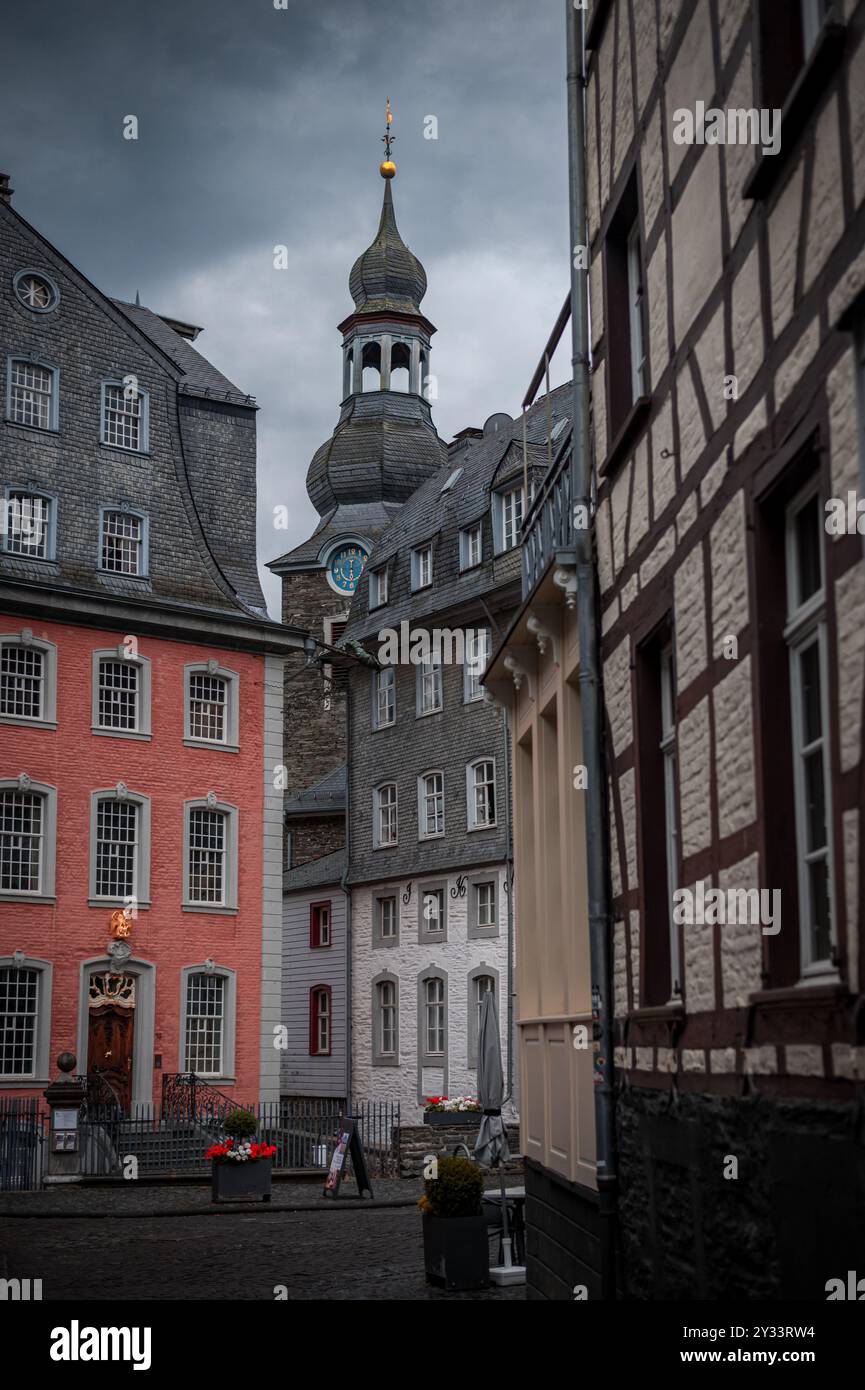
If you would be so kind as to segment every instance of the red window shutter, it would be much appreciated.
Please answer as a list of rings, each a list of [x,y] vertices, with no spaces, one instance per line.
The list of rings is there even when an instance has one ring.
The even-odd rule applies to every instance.
[[[311,988],[309,996],[309,1051],[310,1055],[316,1055],[317,1043],[317,1036],[318,1014],[317,999],[318,997],[316,988]]]

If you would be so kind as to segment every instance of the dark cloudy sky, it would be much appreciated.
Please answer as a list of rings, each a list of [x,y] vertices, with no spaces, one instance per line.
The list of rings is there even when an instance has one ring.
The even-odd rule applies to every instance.
[[[352,306],[346,282],[351,264],[377,231],[383,185],[378,173],[386,94],[395,110],[395,203],[401,235],[426,266],[429,285],[423,309],[437,326],[430,368],[439,380],[433,418],[444,439],[502,409],[515,414],[569,284],[563,2],[556,0],[279,0],[168,0],[66,0],[48,5],[0,0],[3,70],[0,86],[0,168],[11,173],[15,207],[107,294],[126,298],[205,327],[196,346],[259,404],[259,564],[306,538],[317,520],[303,485],[309,459],[336,423],[342,385],[338,324]],[[288,504],[293,530],[273,531],[273,507]],[[553,384],[566,378],[569,357],[564,346],[557,356]],[[289,269],[274,270],[273,247],[289,247]],[[123,119],[138,116],[139,140],[123,139]],[[438,140],[424,140],[424,117],[438,118]],[[263,576],[272,612],[277,586],[267,570]]]

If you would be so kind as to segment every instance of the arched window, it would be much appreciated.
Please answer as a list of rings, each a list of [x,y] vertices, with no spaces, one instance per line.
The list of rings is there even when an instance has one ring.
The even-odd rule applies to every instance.
[[[491,994],[494,1002],[498,1005],[498,972],[492,967],[483,962],[468,976],[467,1064],[471,1069],[478,1066],[478,1048],[481,1012],[484,1000],[487,994]]]
[[[362,390],[366,392],[380,389],[381,383],[381,348],[379,342],[368,342],[363,346],[361,359],[362,367]]]
[[[392,391],[407,393],[410,389],[411,351],[408,343],[398,342],[393,345],[391,352],[390,377],[390,387]]]
[[[310,991],[309,1024],[309,1052],[311,1056],[330,1056],[332,1048],[332,990],[330,985],[315,985]]]
[[[354,351],[352,347],[345,352],[344,357],[343,392],[343,399],[351,394],[353,389]]]
[[[372,981],[372,1066],[397,1066],[399,1062],[399,984],[397,976],[388,972],[383,972]]]

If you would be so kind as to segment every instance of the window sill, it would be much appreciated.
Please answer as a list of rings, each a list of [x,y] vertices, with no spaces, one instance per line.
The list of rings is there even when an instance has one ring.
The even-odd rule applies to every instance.
[[[647,419],[651,403],[651,396],[643,395],[635,400],[619,429],[607,454],[599,470],[599,474],[602,478],[611,472],[632,443]]]
[[[749,175],[742,190],[742,198],[748,200],[760,200],[768,195],[784,167],[789,165],[790,153],[807,124],[820,97],[840,63],[844,52],[846,39],[846,25],[838,23],[825,24],[814,49],[795,82],[782,108],[780,123],[783,143],[777,155],[763,154]]]
[[[139,589],[151,590],[151,582],[148,573],[131,574],[111,571],[97,567],[96,572],[97,581],[114,583],[121,582],[127,583]]]
[[[483,826],[473,826],[469,825],[467,828],[467,833],[482,833],[485,831],[498,829],[497,821]]]
[[[396,724],[395,720],[389,723],[376,726],[376,725],[371,726],[371,732],[373,733],[384,732],[394,728]]]
[[[438,708],[426,711],[417,711],[415,718],[417,719],[428,718],[432,716],[442,714],[443,712],[443,707],[438,707]]]
[[[423,834],[418,834],[418,842],[423,843],[433,841],[441,840],[445,838],[445,831],[440,832]]]
[[[0,551],[0,556],[4,561],[21,562],[32,564],[43,565],[47,569],[51,567],[51,573],[59,573],[59,565],[54,555],[30,555],[19,552],[10,551],[4,546]]]
[[[333,1054],[329,1051],[325,1052],[311,1052],[308,1054],[311,1059],[330,1058]]]
[[[46,428],[32,425],[28,425],[8,418],[4,418],[4,424],[8,427],[16,430],[20,430],[37,437],[45,439],[50,439],[55,442],[59,443],[60,430],[55,427],[50,427]]]
[[[844,999],[850,992],[847,986],[839,980],[829,981],[824,977],[810,983],[803,981],[795,986],[762,990],[748,995],[748,1004],[768,1008],[811,1007],[815,1002],[830,1003]]]
[[[185,747],[208,749],[214,751],[233,753],[239,753],[240,749],[238,744],[221,743],[220,742],[188,738],[184,738],[183,743]]]
[[[19,905],[29,904],[38,905],[56,905],[56,895],[18,893],[10,890],[5,890],[0,893],[0,902],[11,903]]]
[[[120,446],[110,444],[100,439],[99,444],[100,448],[105,449],[114,454],[121,454],[132,460],[140,458],[150,458],[150,448],[140,450],[130,449]]]
[[[376,851],[382,851],[398,848],[398,840],[387,844],[374,844],[372,848]]]
[[[58,726],[56,720],[32,720],[22,717],[0,715],[0,725],[5,725],[23,727],[34,729],[43,729],[55,732]]]
[[[96,897],[92,896],[87,899],[87,907],[102,909],[118,909],[121,900],[117,896],[111,897]],[[148,911],[151,907],[151,900],[135,900],[135,910],[141,910]]]
[[[205,915],[236,916],[238,912],[238,907],[212,904],[196,904],[182,903],[182,912]]]
[[[664,1005],[644,1007],[629,1014],[629,1020],[639,1022],[649,1022],[655,1020],[660,1020],[684,1018],[686,1012],[684,1003],[668,1003]]]
[[[91,726],[91,733],[97,736],[137,741],[151,741],[152,735],[149,733],[127,730],[115,730],[103,728],[95,726]]]
[[[399,945],[398,938],[393,938],[374,938],[372,942],[373,949],[382,948],[390,948]]]
[[[372,1062],[373,1067],[386,1067],[395,1068],[400,1065],[399,1061],[396,1057],[390,1058],[381,1058],[373,1057]]]
[[[0,1086],[4,1089],[30,1089],[47,1087],[50,1083],[50,1077],[23,1077],[19,1075],[7,1076],[0,1074]]]

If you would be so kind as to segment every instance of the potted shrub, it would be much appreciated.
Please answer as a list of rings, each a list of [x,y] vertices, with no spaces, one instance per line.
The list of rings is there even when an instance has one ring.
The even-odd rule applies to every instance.
[[[223,1124],[226,1140],[211,1147],[206,1154],[212,1163],[212,1202],[242,1199],[260,1199],[269,1203],[271,1195],[272,1159],[277,1146],[253,1142],[256,1129],[256,1118],[249,1112],[237,1108],[227,1115]]]
[[[418,1204],[422,1214],[426,1280],[450,1290],[467,1290],[485,1287],[489,1281],[489,1265],[486,1221],[481,1208],[484,1180],[483,1172],[479,1166],[464,1157],[443,1157],[437,1161],[437,1177],[425,1179],[425,1192]]]
[[[477,1099],[473,1097],[456,1097],[434,1096],[425,1098],[424,1124],[432,1126],[443,1126],[466,1128],[479,1126],[482,1113],[482,1109]]]

